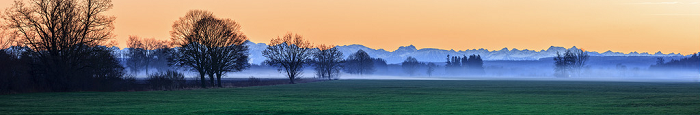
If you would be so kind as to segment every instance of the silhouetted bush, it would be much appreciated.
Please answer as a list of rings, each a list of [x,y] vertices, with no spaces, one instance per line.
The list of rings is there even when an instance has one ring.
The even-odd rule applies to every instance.
[[[149,85],[150,85],[152,89],[157,90],[170,90],[175,89],[184,88],[186,81],[184,78],[184,74],[174,71],[170,70],[166,70],[168,71],[156,73],[148,76],[146,80]]]

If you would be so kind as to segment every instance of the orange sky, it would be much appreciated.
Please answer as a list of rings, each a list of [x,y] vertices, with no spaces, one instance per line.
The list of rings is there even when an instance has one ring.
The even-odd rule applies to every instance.
[[[653,53],[657,51],[689,54],[700,51],[700,0],[677,0],[673,1],[637,0],[444,0],[270,0],[249,0],[245,1],[223,0],[113,0],[114,8],[107,13],[117,17],[115,33],[121,47],[125,47],[129,35],[162,39],[168,39],[172,23],[191,9],[211,10],[217,17],[234,19],[242,25],[242,31],[254,42],[268,43],[270,39],[288,32],[298,33],[316,44],[330,44],[337,45],[362,44],[371,48],[382,48],[391,52],[400,46],[412,44],[419,48],[434,48],[459,50],[485,48],[492,50],[498,50],[504,47],[512,48],[542,50],[550,46],[577,47],[600,52],[609,50],[627,53],[633,51]],[[0,7],[7,8],[13,1],[2,0]]]

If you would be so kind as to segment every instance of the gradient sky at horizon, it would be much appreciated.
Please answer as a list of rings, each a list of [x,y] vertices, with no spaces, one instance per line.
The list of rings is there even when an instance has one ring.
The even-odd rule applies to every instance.
[[[230,18],[240,23],[243,31],[251,41],[258,43],[267,43],[271,39],[289,32],[297,33],[316,44],[348,45],[353,44],[362,44],[371,48],[393,51],[400,46],[414,45],[418,48],[432,48],[461,50],[485,48],[491,50],[499,50],[505,47],[510,48],[539,50],[554,46],[570,47],[575,46],[591,51],[603,52],[609,50],[626,53],[634,51],[654,53],[654,52],[691,54],[700,51],[700,0],[649,0],[643,1],[635,0],[422,0],[263,0],[238,1],[234,0],[113,0],[114,8],[106,13],[117,17],[114,31],[120,47],[125,47],[127,38],[131,35],[150,38],[170,39],[169,32],[174,21],[183,16],[188,10],[197,9],[212,11],[218,18]],[[11,0],[0,1],[0,7],[6,8],[13,4]]]

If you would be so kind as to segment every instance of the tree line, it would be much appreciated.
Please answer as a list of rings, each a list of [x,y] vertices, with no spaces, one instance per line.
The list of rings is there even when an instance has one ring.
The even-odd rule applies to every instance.
[[[483,60],[480,55],[475,54],[467,56],[465,55],[461,56],[453,56],[447,55],[446,61],[445,70],[448,74],[457,74],[478,75],[482,75],[485,73],[483,65]]]
[[[661,57],[657,58],[656,64],[649,67],[650,70],[672,70],[670,69],[679,70],[685,70],[696,71],[700,72],[700,56],[696,53],[688,57],[682,58],[677,60],[675,59],[669,60],[671,61],[666,62],[663,57]]]

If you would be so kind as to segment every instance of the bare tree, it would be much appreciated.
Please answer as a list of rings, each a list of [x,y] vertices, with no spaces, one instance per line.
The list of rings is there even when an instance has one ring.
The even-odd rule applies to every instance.
[[[248,58],[248,47],[243,44],[247,39],[240,30],[240,25],[233,20],[227,19],[204,18],[195,24],[193,37],[203,39],[201,42],[209,49],[207,53],[209,70],[207,70],[211,80],[216,75],[217,86],[222,88],[221,79],[222,75],[227,72],[237,72],[249,67]]]
[[[309,63],[310,59],[313,54],[312,48],[312,44],[306,40],[303,39],[302,36],[290,33],[289,33],[284,36],[272,39],[270,45],[261,53],[268,59],[263,62],[271,66],[274,66],[280,68],[277,70],[282,71],[283,68],[289,79],[291,84],[294,84],[294,80],[300,76],[304,68],[305,64]]]
[[[198,10],[192,10],[187,13],[185,17],[180,18],[173,26],[173,30],[171,34],[174,44],[181,46],[178,50],[177,56],[174,58],[177,65],[184,66],[188,66],[199,72],[202,85],[202,87],[206,87],[204,77],[206,73],[209,77],[211,86],[217,85],[222,88],[221,81],[222,75],[227,72],[237,72],[249,67],[247,54],[248,48],[243,43],[248,39],[240,31],[240,25],[234,21],[229,19],[221,19],[215,18],[211,12]],[[218,82],[215,83],[214,76]]]
[[[128,54],[129,59],[126,60],[126,64],[130,71],[131,72],[135,74],[144,69],[146,66],[145,59],[146,61],[145,49],[140,48],[136,48],[143,46],[143,44],[139,38],[131,35],[127,41],[127,47],[128,47],[132,48],[128,50]]]
[[[418,68],[421,64],[421,63],[417,61],[417,59],[410,56],[408,57],[407,57],[405,61],[402,62],[402,67],[405,73],[410,74],[408,75],[413,76]]]
[[[17,33],[19,38],[36,52],[32,55],[40,61],[42,69],[38,69],[37,74],[52,76],[47,83],[55,90],[64,91],[71,89],[68,82],[74,82],[75,77],[82,70],[87,68],[86,59],[90,52],[83,51],[84,47],[90,47],[102,44],[113,37],[112,31],[115,18],[110,16],[103,15],[103,12],[107,11],[113,7],[110,0],[32,0],[27,3],[21,1],[17,1],[9,8],[5,10],[3,17],[7,22],[7,27],[12,31]]]
[[[558,51],[556,57],[554,57],[555,65],[555,73],[554,75],[558,77],[570,77],[572,73],[573,74],[577,76],[580,76],[580,72],[589,58],[588,54],[582,50],[573,50],[569,49],[561,55]]]
[[[176,54],[173,59],[174,65],[181,66],[186,66],[191,68],[196,71],[200,74],[201,87],[206,89],[205,77],[207,65],[208,60],[207,55],[209,49],[202,43],[201,39],[196,38],[193,31],[196,23],[201,20],[205,18],[212,18],[214,17],[212,13],[207,11],[197,10],[190,10],[184,17],[180,17],[177,21],[175,21],[172,27],[173,29],[170,33],[174,45],[179,46]]]
[[[590,57],[587,52],[582,49],[578,49],[574,51],[574,54],[575,62],[572,67],[574,71],[577,76],[581,76],[581,71]]]
[[[151,68],[152,62],[156,61],[156,56],[159,51],[163,49],[169,48],[169,42],[165,40],[158,40],[154,38],[140,38],[137,36],[130,36],[127,42],[128,43],[127,47],[131,48],[128,55],[131,57],[127,60],[127,64],[132,72],[137,72],[144,68],[147,74],[149,74],[149,69]]]
[[[315,63],[316,68],[315,68],[317,76],[321,78],[327,78],[330,80],[334,77],[338,76],[342,67],[341,65],[343,61],[344,61],[342,52],[339,51],[336,47],[329,45],[319,45],[318,47],[319,51],[315,52],[314,55],[313,59]]]

